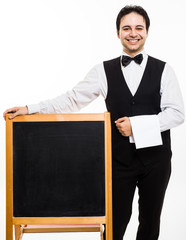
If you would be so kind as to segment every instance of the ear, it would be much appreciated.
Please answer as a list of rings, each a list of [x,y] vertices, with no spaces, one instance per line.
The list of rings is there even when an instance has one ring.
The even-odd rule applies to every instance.
[[[149,34],[149,28],[147,32],[147,38]]]
[[[146,29],[147,38],[149,34],[149,29],[147,31]]]
[[[118,29],[117,32],[117,36],[120,40],[120,35]]]

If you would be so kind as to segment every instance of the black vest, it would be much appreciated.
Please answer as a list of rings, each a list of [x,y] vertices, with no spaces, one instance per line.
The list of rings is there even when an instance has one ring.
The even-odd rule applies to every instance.
[[[104,62],[104,67],[107,79],[108,87],[108,91],[106,101],[107,110],[111,113],[112,135],[112,142],[113,160],[123,163],[128,165],[136,154],[142,159],[142,161],[147,163],[150,160],[144,159],[146,158],[144,153],[148,152],[147,156],[153,152],[153,151],[162,150],[162,146],[145,148],[136,150],[133,144],[129,143],[129,138],[121,135],[115,125],[114,121],[121,117],[128,116],[126,117],[141,115],[148,115],[157,114],[161,111],[160,106],[161,97],[160,93],[161,81],[161,77],[164,69],[165,63],[159,60],[149,56],[145,70],[139,86],[134,96],[133,96],[128,87],[123,75],[121,68],[120,57],[115,59]],[[163,147],[170,149],[170,131],[166,131],[162,133]]]

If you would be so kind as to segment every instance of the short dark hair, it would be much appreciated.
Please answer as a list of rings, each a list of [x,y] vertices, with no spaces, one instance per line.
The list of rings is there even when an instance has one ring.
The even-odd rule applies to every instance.
[[[116,22],[116,27],[118,32],[119,32],[120,26],[120,22],[122,17],[132,12],[135,12],[140,15],[143,16],[144,19],[146,23],[146,27],[147,33],[150,25],[150,21],[149,17],[147,13],[141,6],[132,5],[128,5],[126,6],[120,10],[120,11],[117,17]]]

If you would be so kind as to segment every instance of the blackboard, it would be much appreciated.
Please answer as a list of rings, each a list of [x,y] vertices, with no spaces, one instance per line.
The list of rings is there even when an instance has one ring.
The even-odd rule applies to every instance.
[[[72,121],[68,122],[13,122],[13,217],[59,217],[92,216],[105,216],[105,183],[104,122],[102,121]]]
[[[111,144],[111,126],[109,113],[87,114],[79,113],[81,114],[38,114],[19,116],[13,119],[9,119],[10,115],[6,114],[6,240],[13,240],[13,226],[15,226],[15,234],[21,236],[23,230],[22,226],[35,225],[90,225],[98,224],[100,226],[104,224],[106,227],[107,240],[112,240],[112,177]]]

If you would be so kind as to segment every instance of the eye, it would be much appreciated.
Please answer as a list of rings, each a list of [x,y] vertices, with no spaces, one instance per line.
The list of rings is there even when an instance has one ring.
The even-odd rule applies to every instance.
[[[141,31],[144,29],[141,27],[137,27],[136,30]]]
[[[124,31],[129,31],[129,27],[124,27],[126,28],[123,28]]]

